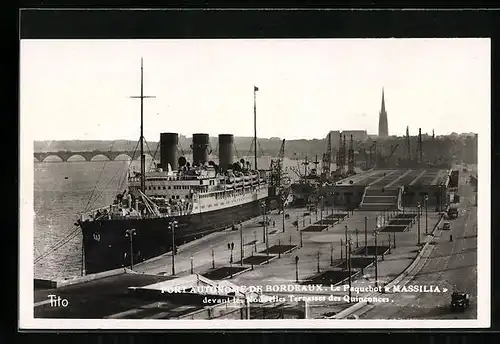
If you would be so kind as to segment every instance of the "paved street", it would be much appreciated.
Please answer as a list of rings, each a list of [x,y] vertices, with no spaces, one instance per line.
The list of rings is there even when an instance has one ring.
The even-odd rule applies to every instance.
[[[451,231],[441,231],[436,232],[432,253],[421,270],[408,285],[432,285],[449,289],[443,293],[393,293],[389,296],[393,302],[375,304],[369,311],[363,310],[358,312],[359,318],[374,319],[476,319],[477,313],[477,209],[474,203],[474,193],[470,184],[465,183],[469,174],[461,172],[459,191],[461,198],[461,211],[458,219],[450,220]],[[471,307],[463,313],[454,313],[450,311],[451,294],[453,290],[469,292],[471,299]],[[454,240],[450,243],[450,233]]]

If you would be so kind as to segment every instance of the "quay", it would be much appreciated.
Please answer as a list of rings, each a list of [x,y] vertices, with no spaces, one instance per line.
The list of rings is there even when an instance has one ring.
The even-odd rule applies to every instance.
[[[443,202],[448,176],[447,171],[371,170],[355,176],[356,180],[337,182],[336,195],[341,194],[332,205],[319,206],[312,213],[304,208],[285,209],[285,215],[275,212],[247,221],[235,230],[217,232],[179,247],[173,260],[170,252],[127,268],[61,282],[36,283],[34,312],[36,318],[190,319],[325,318],[339,313],[353,305],[343,300],[347,293],[344,285],[367,290],[374,286],[382,286],[394,280],[414,261],[428,237],[438,228],[443,215],[438,205]],[[49,295],[67,300],[67,306],[52,306]],[[202,286],[224,290],[216,293],[204,292],[197,289]],[[422,195],[429,195],[426,202],[417,207],[416,201]],[[262,226],[263,216],[269,217],[270,226]],[[318,301],[295,301],[301,297],[309,297]],[[350,192],[359,196],[356,202],[348,197]],[[367,292],[352,295],[358,297],[371,294]],[[388,190],[398,190],[393,194],[387,195]],[[336,301],[328,300],[329,296],[336,296]],[[177,288],[179,292],[164,292]],[[318,288],[305,288],[309,284]],[[383,195],[375,195],[378,189]]]

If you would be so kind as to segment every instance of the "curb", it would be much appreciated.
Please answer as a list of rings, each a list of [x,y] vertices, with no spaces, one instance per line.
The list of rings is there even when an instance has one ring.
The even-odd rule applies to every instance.
[[[251,267],[247,266],[243,266],[245,267],[246,267],[246,268],[238,272],[232,274],[228,276],[223,278],[222,280],[232,279],[234,277],[244,273],[251,270]]]
[[[369,304],[366,302],[359,302],[354,305],[336,314],[332,317],[329,319],[342,319],[348,316],[358,310],[364,307]]]
[[[58,288],[92,281],[104,278],[109,277],[125,274],[138,274],[138,273],[128,268],[119,268],[102,272],[83,276],[79,276],[71,279],[55,281],[55,287]]]
[[[414,270],[428,248],[431,241],[433,237],[429,236],[426,240],[425,244],[420,251],[411,264],[399,275],[389,283],[383,286],[384,288],[392,286],[398,283],[409,275]],[[329,319],[342,319],[348,316],[358,310],[369,304],[366,302],[358,302],[358,303],[336,314]],[[444,217],[444,214],[439,216],[439,218],[430,234],[433,234],[439,226]],[[366,296],[369,297],[376,294]]]

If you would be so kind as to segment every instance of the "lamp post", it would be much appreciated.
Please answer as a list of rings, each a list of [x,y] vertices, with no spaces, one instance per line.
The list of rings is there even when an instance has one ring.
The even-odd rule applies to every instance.
[[[341,247],[340,258],[342,262],[343,256],[343,241],[344,240],[340,239],[340,249]]]
[[[367,218],[365,215],[364,219],[364,223],[365,239],[365,248],[364,253],[365,251],[365,257],[367,254],[367,236],[368,238],[367,231]]]
[[[297,256],[295,256],[295,260],[296,274],[296,280],[297,284],[299,282],[298,267],[299,257]]]
[[[389,250],[388,252],[390,255],[391,251],[391,236],[389,232],[388,234],[388,246]]]
[[[244,255],[243,238],[243,232],[242,225],[240,222],[240,258],[241,256],[240,262],[242,266],[243,264]]]
[[[320,273],[320,252],[318,249],[317,256],[317,272]]]
[[[417,222],[418,236],[418,240],[417,245],[419,246],[421,245],[420,238],[420,209],[421,207],[419,203],[417,205]]]
[[[284,202],[285,204],[285,199],[284,195],[281,196],[282,208],[282,231],[285,232],[285,213],[284,208],[285,210]]]
[[[269,241],[268,232],[268,228],[266,225],[266,238],[265,242],[266,244],[266,248],[267,256],[269,256]],[[269,261],[270,260],[266,261],[269,262]]]
[[[128,237],[130,242],[130,264],[132,271],[133,269],[133,238],[136,234],[136,230],[132,228],[133,229],[128,229],[124,232],[126,232],[125,237]]]
[[[323,201],[323,197],[320,197],[320,203],[321,201],[320,207],[321,205],[320,213],[320,217],[321,221],[320,224],[323,225],[323,209],[324,205]]]
[[[211,250],[212,256],[212,268],[215,269],[215,256],[214,249],[213,246]]]
[[[378,287],[378,248],[377,241],[378,231],[380,227],[378,223],[377,226],[377,227],[374,231],[373,236],[374,234],[375,244],[375,286]]]
[[[234,242],[231,242],[227,244],[228,248],[229,251],[230,249],[230,263],[232,266],[233,260],[233,256]]]
[[[254,240],[254,252],[257,252],[257,235],[256,231],[253,232]]]
[[[333,266],[334,262],[334,246],[332,242],[331,244],[331,266]]]
[[[175,220],[173,220],[169,222],[169,228],[171,232],[172,240],[172,276],[176,275],[175,274],[175,256],[176,252],[175,237],[175,228],[179,227],[178,226],[178,222]]]
[[[425,195],[424,202],[425,200],[425,213],[426,215],[425,224],[426,236],[428,233],[428,195]]]
[[[267,225],[265,213],[266,213],[266,205],[264,201],[261,202],[261,207],[263,212],[262,217],[263,215],[263,241],[265,244],[266,240],[266,229]]]
[[[351,301],[351,285],[352,281],[351,276],[351,239],[350,237],[347,243],[346,248],[346,249],[348,256],[347,258],[348,274],[349,296],[349,304]]]
[[[347,246],[348,238],[348,228],[346,224],[345,227],[345,242]],[[346,252],[346,257],[347,255],[347,250]]]

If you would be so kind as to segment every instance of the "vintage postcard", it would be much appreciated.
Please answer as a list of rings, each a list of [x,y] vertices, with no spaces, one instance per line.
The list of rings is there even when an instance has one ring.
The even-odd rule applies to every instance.
[[[215,40],[20,40],[21,196],[20,215],[20,328],[24,329],[317,328],[412,328],[489,327],[490,319],[490,39],[233,39]]]

